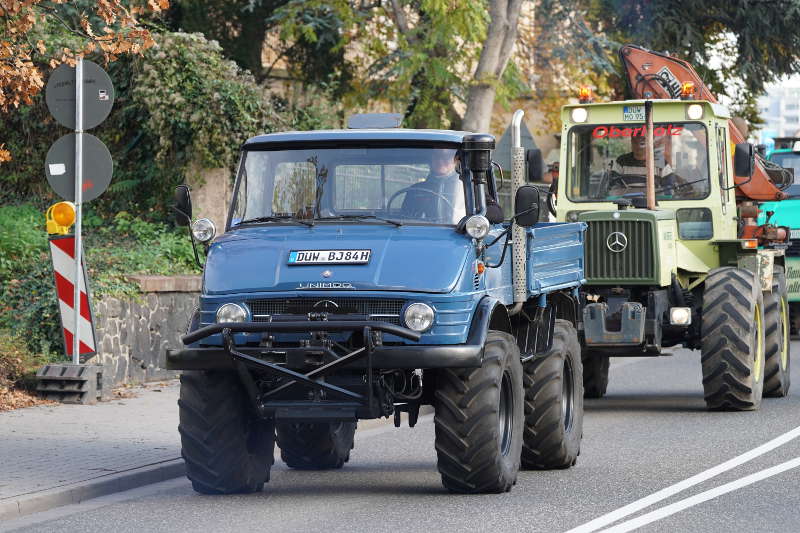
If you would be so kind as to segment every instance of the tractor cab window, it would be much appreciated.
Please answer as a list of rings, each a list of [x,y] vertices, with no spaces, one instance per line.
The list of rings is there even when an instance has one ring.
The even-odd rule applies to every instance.
[[[572,201],[583,202],[613,201],[622,198],[633,198],[646,195],[645,139],[646,135],[645,126],[640,124],[595,124],[572,127],[568,137],[568,181],[567,194]],[[706,198],[710,190],[706,128],[700,123],[657,123],[653,126],[656,200],[689,200]]]
[[[278,222],[294,219],[321,221],[361,220],[382,218],[404,223],[455,225],[467,214],[467,199],[459,155],[455,147],[432,147],[385,148],[381,147],[304,149],[300,150],[246,151],[239,173],[231,225]]]

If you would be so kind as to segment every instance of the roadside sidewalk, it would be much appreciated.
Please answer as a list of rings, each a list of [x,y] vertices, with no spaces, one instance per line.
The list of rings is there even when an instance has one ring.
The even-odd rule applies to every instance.
[[[57,404],[25,408],[0,413],[0,523],[22,516],[186,475],[180,453],[177,400],[179,392],[178,380],[167,382],[126,389],[133,397],[116,399],[90,406]],[[359,422],[360,431],[393,424],[390,418]],[[424,407],[420,414],[431,413],[432,409]],[[407,415],[403,413],[403,425],[407,425]],[[276,458],[281,453],[276,446]]]
[[[128,389],[135,397],[119,398],[92,406],[74,405],[50,405],[26,408],[0,413],[0,522],[24,515],[184,475],[183,462],[180,458],[177,399],[179,388],[176,380],[163,383]]]

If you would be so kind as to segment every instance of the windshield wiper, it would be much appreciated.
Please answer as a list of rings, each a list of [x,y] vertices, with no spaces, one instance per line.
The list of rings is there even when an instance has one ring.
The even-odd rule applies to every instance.
[[[252,223],[268,222],[289,221],[296,222],[310,227],[314,225],[313,221],[306,220],[297,218],[291,215],[286,215],[284,216],[269,216],[257,217],[240,221],[237,225]]]
[[[397,227],[404,225],[403,223],[398,221],[384,218],[373,215],[336,215],[338,216],[321,217],[316,220],[342,220],[346,219],[361,220],[377,220],[395,225]]]

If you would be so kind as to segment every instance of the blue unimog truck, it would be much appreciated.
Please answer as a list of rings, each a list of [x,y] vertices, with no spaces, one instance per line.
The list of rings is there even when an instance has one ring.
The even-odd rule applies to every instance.
[[[538,223],[539,190],[524,183],[541,169],[539,153],[525,153],[518,140],[522,111],[515,113],[512,180],[495,175],[491,158],[493,136],[455,131],[398,129],[391,115],[354,116],[348,130],[275,133],[252,138],[244,144],[231,209],[222,236],[206,218],[191,222],[192,237],[206,246],[202,293],[181,349],[167,351],[167,368],[182,370],[179,406],[182,450],[189,479],[198,492],[215,494],[259,491],[268,480],[276,441],[286,465],[300,469],[340,468],[350,457],[357,420],[392,416],[399,427],[403,411],[413,427],[422,405],[433,405],[438,466],[445,488],[458,493],[498,493],[512,489],[520,467],[538,469],[571,467],[579,454],[583,415],[582,365],[576,329],[579,316],[577,290],[583,279],[583,223]],[[516,216],[508,221],[495,201],[499,187],[513,187]],[[191,206],[188,189],[180,186],[175,193],[179,224],[190,224]]]

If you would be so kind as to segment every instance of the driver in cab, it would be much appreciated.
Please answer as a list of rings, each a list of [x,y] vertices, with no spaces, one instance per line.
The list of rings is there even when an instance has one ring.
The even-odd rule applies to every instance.
[[[451,222],[454,213],[465,213],[464,187],[459,172],[460,161],[455,149],[433,149],[432,153],[429,174],[424,180],[411,186],[407,190],[402,206],[404,212],[416,217],[442,222]]]
[[[643,134],[631,136],[631,152],[621,155],[611,164],[608,196],[621,196],[632,193],[644,193],[646,186],[646,136]],[[654,137],[654,164],[655,186],[658,193],[670,195],[673,188],[676,184],[677,178],[672,168],[667,162],[665,156],[666,136]]]

